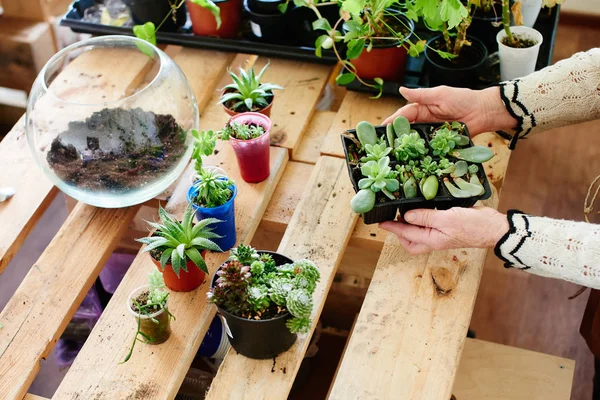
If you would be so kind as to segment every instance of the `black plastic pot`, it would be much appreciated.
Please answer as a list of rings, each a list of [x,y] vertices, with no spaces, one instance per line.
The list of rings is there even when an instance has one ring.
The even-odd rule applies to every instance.
[[[314,11],[307,7],[294,7],[288,11],[290,25],[292,34],[295,39],[295,44],[301,46],[314,46],[317,38],[326,33],[321,30],[314,31],[312,26],[313,22],[317,20],[318,18]],[[318,6],[319,11],[324,18],[327,19],[331,26],[333,27],[339,18],[339,13],[340,7],[336,4],[329,4],[331,5]]]
[[[285,3],[285,0],[248,0],[248,7],[254,12],[261,14],[273,14],[271,15],[281,14],[278,8],[278,6]]]
[[[476,9],[472,19],[471,25],[469,26],[468,31],[470,35],[476,37],[483,42],[487,49],[489,54],[494,53],[498,51],[498,46],[496,40],[496,36],[498,32],[503,27],[492,25],[495,23],[500,23],[502,20],[502,9],[501,4],[495,4],[493,9],[487,12],[481,9]]]
[[[442,46],[442,36],[436,36],[428,41],[425,51],[427,62],[429,82],[430,87],[445,85],[456,87],[475,88],[479,85],[480,70],[486,61],[488,54],[487,49],[481,41],[468,35],[467,39],[472,42],[470,46],[463,46],[459,56],[452,60],[447,60],[442,58],[434,51],[429,48],[440,49]]]
[[[445,210],[454,207],[464,207],[466,208],[474,206],[477,201],[486,199],[490,197],[492,192],[484,170],[481,166],[479,169],[478,176],[482,182],[485,191],[483,195],[467,198],[456,198],[450,195],[440,178],[438,194],[433,200],[427,200],[423,197],[419,196],[409,199],[404,198],[403,194],[399,199],[391,201],[380,192],[377,196],[376,204],[372,210],[362,215],[365,224],[372,224],[381,222],[394,220],[399,210],[401,216],[407,211],[420,208]],[[343,135],[341,136],[345,154],[348,171],[355,192],[358,192],[358,181],[363,178],[361,171],[358,167],[350,164],[348,155],[350,148],[353,144],[352,140]],[[422,138],[424,138],[428,146],[430,140],[429,135],[443,123],[423,123],[421,124],[411,124],[411,128],[416,130]],[[386,137],[386,126],[378,126],[376,129],[378,137]],[[356,130],[349,130],[344,133],[352,135],[357,139]],[[393,157],[390,157],[392,161],[389,165],[394,169],[397,163]],[[432,156],[434,161],[438,161],[440,157]],[[468,130],[465,125],[465,134],[469,135]],[[473,142],[470,140],[470,145],[465,147],[473,146]],[[384,202],[378,202],[383,199],[388,199]]]
[[[229,341],[234,349],[239,353],[247,357],[255,359],[267,359],[272,358],[281,353],[288,350],[296,341],[297,335],[290,332],[286,325],[287,320],[292,316],[288,313],[270,320],[250,320],[236,316],[217,306],[218,311],[224,318],[229,329],[228,336]],[[294,262],[287,257],[277,253],[268,251],[259,251],[259,254],[271,254],[277,265],[281,265]],[[211,281],[211,287],[215,286],[218,277],[215,273]]]
[[[291,33],[288,23],[289,19],[287,14],[282,14],[277,10],[273,13],[264,13],[251,9],[249,4],[250,0],[244,0],[243,4],[244,10],[248,17],[252,39],[268,43],[285,44],[293,44],[295,39]],[[263,4],[264,8],[268,6]]]
[[[157,28],[171,10],[170,5],[168,0],[123,0],[124,3],[130,8],[133,21],[137,24],[144,24],[147,22],[152,22]],[[172,32],[179,30],[186,22],[187,18],[186,5],[184,4],[176,11],[176,22],[174,22],[171,16],[167,18],[162,26],[159,31]]]

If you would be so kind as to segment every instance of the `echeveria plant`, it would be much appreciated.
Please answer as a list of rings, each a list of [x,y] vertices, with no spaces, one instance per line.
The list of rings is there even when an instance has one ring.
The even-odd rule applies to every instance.
[[[232,251],[230,258],[217,272],[218,278],[215,286],[206,294],[209,300],[230,313],[245,318],[259,320],[266,316],[270,318],[285,314],[286,309],[292,316],[286,324],[291,333],[307,333],[312,325],[311,316],[313,308],[313,294],[320,277],[319,269],[310,260],[302,260],[289,264],[277,266],[269,254],[260,254],[250,246],[241,245]]]

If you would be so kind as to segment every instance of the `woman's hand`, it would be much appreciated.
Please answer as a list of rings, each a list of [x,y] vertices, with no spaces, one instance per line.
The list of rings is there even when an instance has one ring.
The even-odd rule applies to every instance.
[[[429,89],[410,89],[402,87],[399,92],[410,103],[401,108],[383,122],[384,126],[392,121],[395,117],[401,115],[407,118],[411,123],[420,122],[435,122],[458,121],[466,123],[472,137],[483,132],[512,129],[517,125],[517,121],[509,114],[504,105],[500,96],[500,91],[498,87],[493,87],[482,90],[475,90],[440,86]]]
[[[492,248],[509,231],[509,225],[506,216],[491,208],[486,207],[460,208],[456,207],[448,210],[437,210],[419,209],[406,212],[403,219],[408,223],[391,221],[380,223],[380,227],[395,234],[410,254],[421,254],[437,250],[461,248]]]

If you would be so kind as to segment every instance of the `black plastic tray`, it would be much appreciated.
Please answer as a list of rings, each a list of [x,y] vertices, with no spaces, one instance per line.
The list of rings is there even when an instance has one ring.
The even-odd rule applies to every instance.
[[[411,199],[402,198],[395,200],[390,200],[380,192],[377,197],[376,203],[373,210],[362,214],[365,224],[372,224],[381,222],[394,220],[399,210],[401,216],[407,211],[420,208],[445,210],[454,207],[462,207],[466,208],[473,207],[477,201],[488,199],[492,194],[490,185],[484,170],[482,166],[479,167],[478,176],[482,182],[485,191],[483,195],[467,198],[456,198],[451,196],[440,178],[439,183],[438,196],[431,200],[427,200],[423,197],[419,196]],[[357,166],[351,164],[348,156],[349,147],[355,143],[346,136],[341,135],[348,172],[355,192],[359,192],[358,182],[362,177],[360,170]],[[418,124],[411,124],[411,128],[416,130],[422,138],[424,138],[428,147],[430,142],[429,134],[434,130],[444,124],[440,123],[422,123]],[[385,138],[386,126],[377,126],[376,130],[379,137],[383,136]],[[355,129],[344,132],[347,135],[351,135],[357,138]],[[391,160],[390,166],[393,167],[398,164],[391,156]],[[469,135],[468,129],[465,125],[465,134]],[[382,203],[378,202],[382,198],[388,199]],[[403,196],[402,188],[400,188],[401,197]],[[440,157],[431,156],[435,160]],[[470,139],[470,146],[474,145]]]
[[[555,37],[558,26],[559,18],[559,5],[551,8],[550,14],[547,9],[542,9],[534,27],[537,30],[543,35],[544,40],[541,46],[536,66],[536,70],[540,70],[552,64],[555,41]],[[409,88],[429,88],[429,82],[426,59],[424,53],[417,57],[408,57],[403,82],[384,81],[383,94],[389,96],[402,97],[399,93],[399,88],[402,86]],[[481,70],[484,73],[478,77],[479,83],[477,86],[481,89],[495,85],[500,81],[499,58],[497,52],[489,55],[485,65]],[[357,80],[354,81],[344,86],[349,90],[368,93],[377,94],[377,90],[364,85]],[[427,40],[438,34],[425,29],[421,26],[417,26],[416,31],[420,38]],[[341,73],[349,72],[344,68]],[[374,82],[367,81],[369,84]]]
[[[323,50],[322,57],[315,56],[315,47],[309,47],[274,44],[253,40],[249,34],[251,28],[244,26],[241,39],[222,39],[215,37],[197,36],[192,33],[189,19],[180,32],[157,32],[157,42],[163,44],[169,44],[231,52],[238,52],[306,61],[324,64],[334,64],[338,62],[333,50]],[[74,32],[98,35],[124,35],[133,36],[132,27],[115,27],[107,25],[92,23],[83,20],[85,10],[95,4],[95,0],[77,0],[71,5],[69,10],[61,20],[60,24],[71,28]]]

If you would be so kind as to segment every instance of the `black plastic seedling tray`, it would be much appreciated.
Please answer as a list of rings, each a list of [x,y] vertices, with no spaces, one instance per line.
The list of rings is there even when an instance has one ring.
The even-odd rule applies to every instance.
[[[558,5],[549,10],[543,8],[534,26],[542,35],[544,39],[540,49],[536,67],[536,71],[552,64],[555,40],[559,19],[559,7]],[[384,81],[383,94],[387,96],[401,97],[398,90],[402,86],[409,88],[430,88],[426,58],[422,53],[419,57],[408,57],[402,82]],[[500,81],[499,59],[497,52],[489,55],[484,65],[480,70],[476,87],[481,89],[495,85]],[[377,90],[362,84],[357,79],[345,86],[349,90],[368,93],[377,94]],[[422,26],[417,25],[416,31],[421,39],[427,40],[438,34],[427,30]],[[347,69],[343,69],[340,73],[347,73]]]
[[[401,197],[396,200],[390,200],[380,192],[377,194],[376,203],[373,210],[362,214],[365,225],[394,220],[399,210],[401,216],[407,211],[420,208],[445,210],[455,207],[473,207],[477,201],[488,199],[492,194],[490,185],[484,170],[480,164],[478,176],[485,190],[483,195],[467,198],[456,198],[450,195],[441,178],[439,180],[438,196],[431,200],[427,200],[420,196],[409,199],[403,198],[402,188],[400,188]],[[341,135],[349,175],[355,192],[359,192],[358,181],[363,177],[359,167],[350,163],[349,152],[354,142],[346,136]],[[430,134],[443,123],[421,123],[419,124],[411,124],[411,128],[417,131],[426,142],[429,149]],[[377,126],[376,130],[379,137],[386,137],[386,126]],[[344,132],[348,135],[352,135],[358,140],[355,129]],[[393,169],[398,164],[392,156],[390,165]],[[469,135],[466,125],[464,135]],[[431,156],[436,161],[439,157]],[[470,146],[474,145],[470,139]],[[385,199],[384,203],[379,201]]]
[[[270,57],[278,57],[324,64],[334,64],[338,62],[333,50],[323,50],[322,57],[315,56],[315,47],[309,47],[267,43],[263,41],[253,40],[250,27],[245,26],[239,39],[221,39],[216,37],[198,36],[194,35],[191,29],[191,22],[188,20],[180,32],[157,32],[157,42],[161,44],[171,44],[222,51],[247,53]],[[84,11],[97,3],[93,0],[76,0],[61,21],[61,25],[69,27],[75,32],[82,33],[88,33],[96,35],[124,35],[133,36],[132,27],[117,27],[84,21]]]

